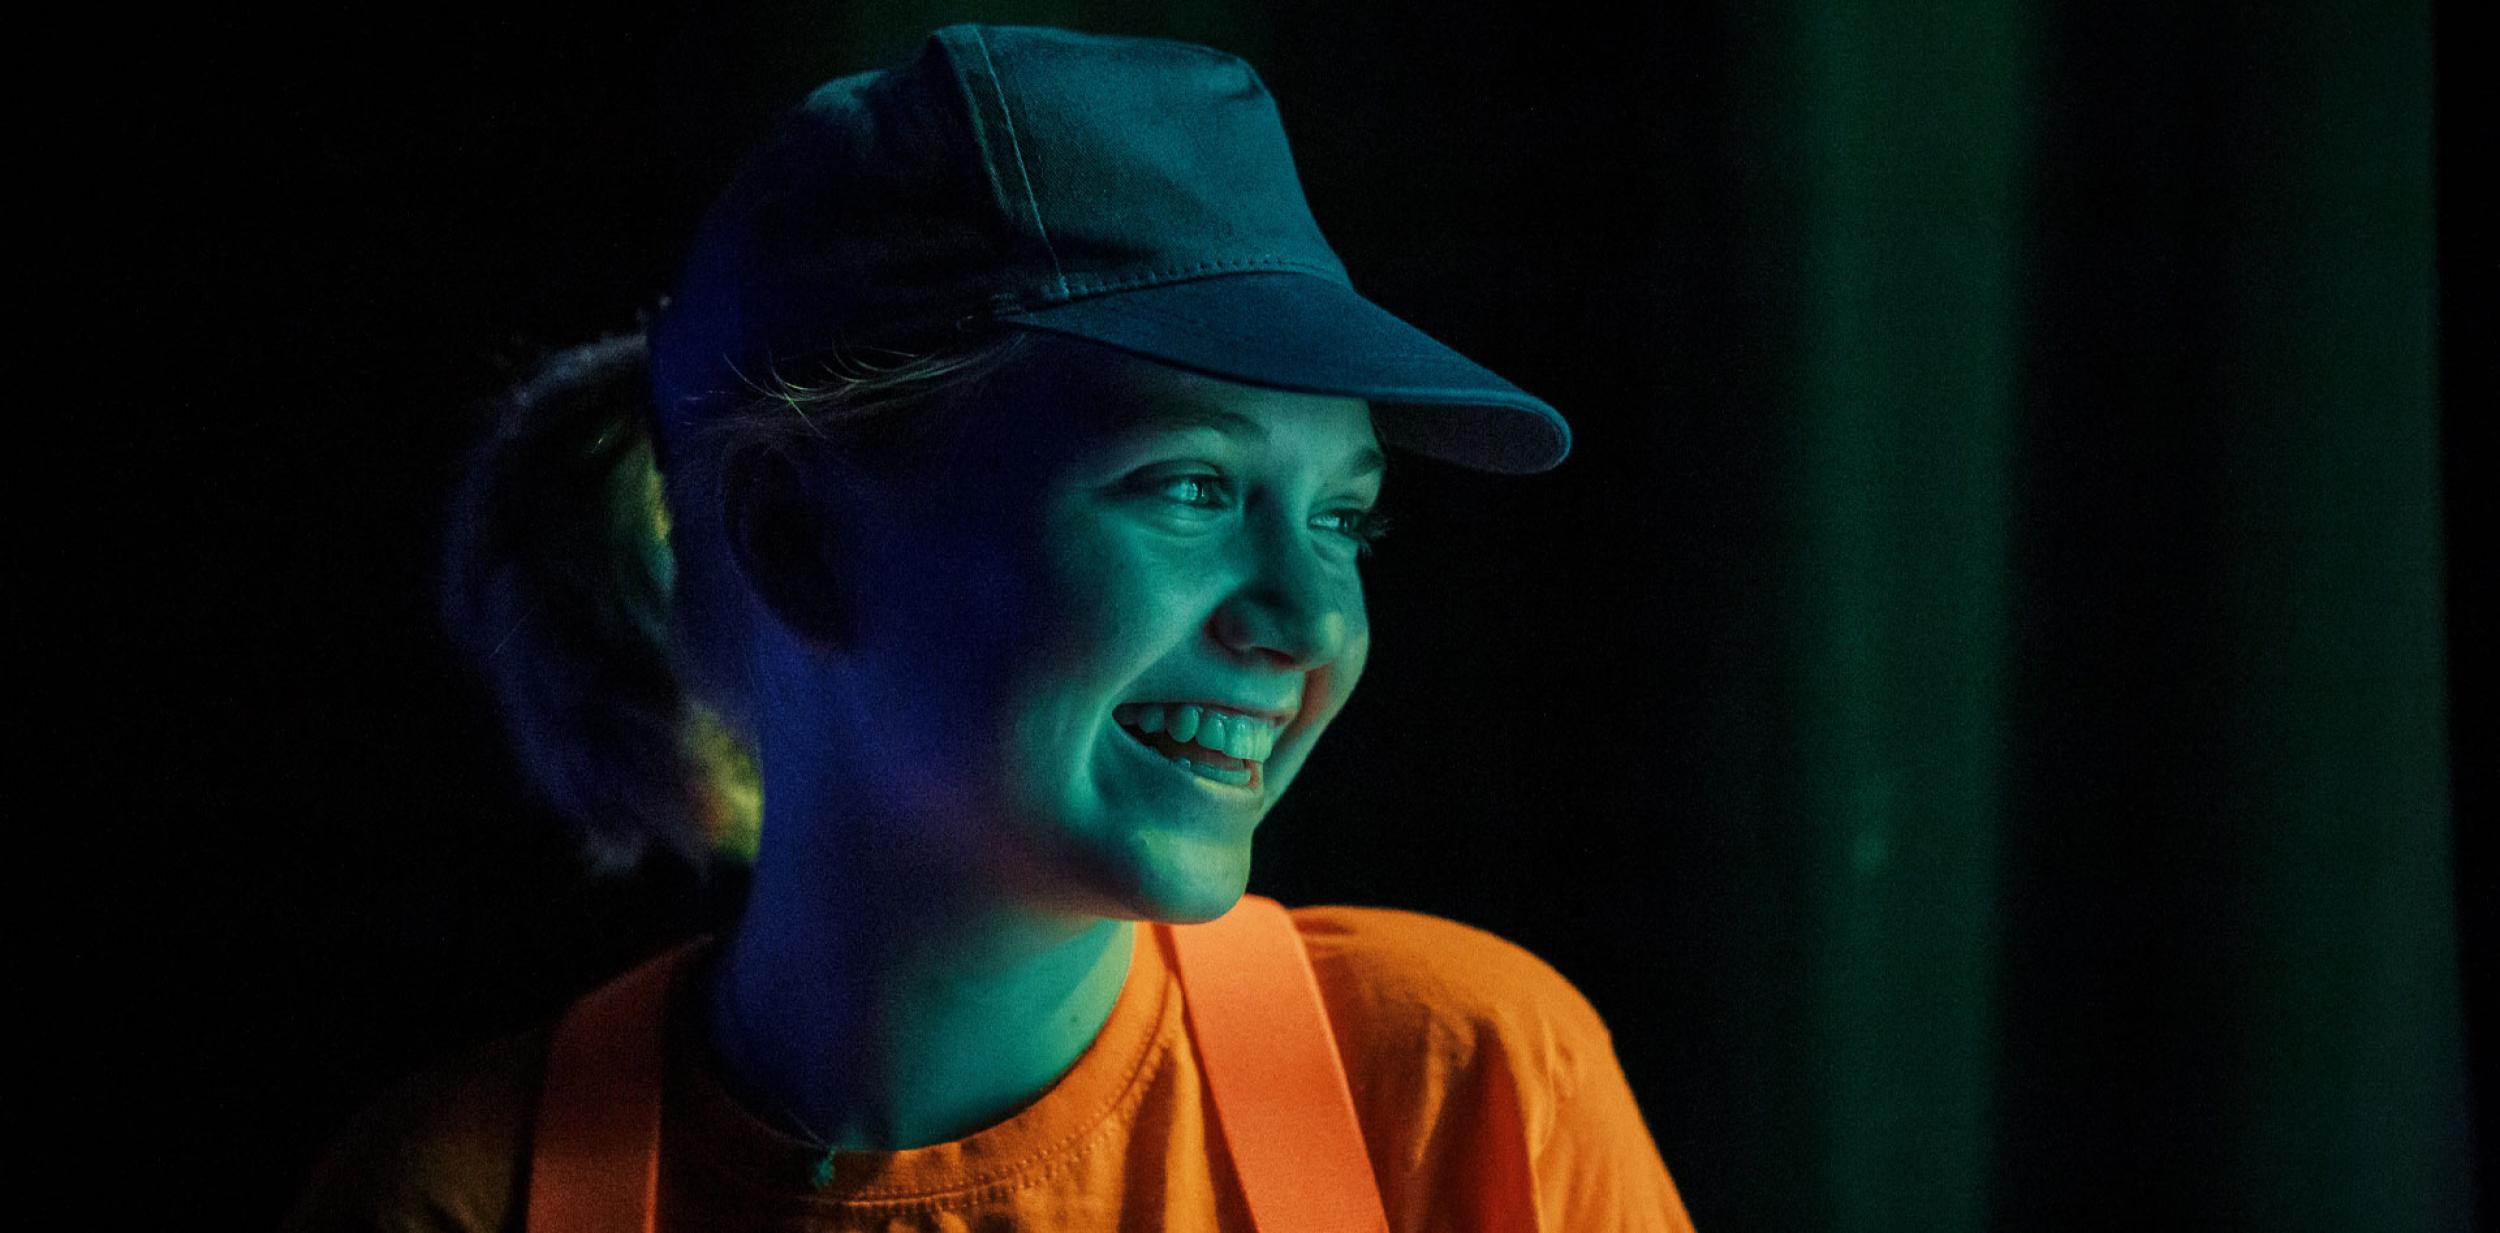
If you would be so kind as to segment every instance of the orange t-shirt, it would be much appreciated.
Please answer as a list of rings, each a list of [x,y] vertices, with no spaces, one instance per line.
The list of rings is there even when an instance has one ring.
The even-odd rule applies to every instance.
[[[1543,960],[1501,937],[1449,919],[1395,909],[1332,905],[1289,909],[1313,963],[1391,1226],[1400,1233],[1484,1230],[1607,1233],[1690,1231],[1689,1219],[1626,1082],[1605,1025],[1581,992]],[[1178,975],[1157,931],[1141,923],[1127,981],[1095,1043],[1033,1105],[964,1139],[894,1152],[841,1153],[833,1186],[819,1192],[810,1178],[820,1152],[758,1119],[717,1083],[693,1038],[690,1000],[678,999],[667,1034],[658,1222],[664,1230],[869,1230],[1245,1230],[1251,1227],[1185,1024]],[[522,1230],[530,1127],[553,1024],[498,1041],[408,1082],[361,1114],[336,1140],[286,1224],[287,1233],[416,1229],[500,1233]]]

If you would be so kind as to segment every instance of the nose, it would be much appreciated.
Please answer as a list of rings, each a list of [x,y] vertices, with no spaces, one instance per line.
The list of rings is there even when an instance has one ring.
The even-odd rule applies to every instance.
[[[1269,524],[1263,533],[1255,533],[1249,572],[1214,613],[1211,631],[1220,642],[1248,660],[1265,660],[1269,666],[1309,672],[1341,657],[1363,616],[1359,579],[1350,566],[1329,562],[1307,536],[1263,518],[1256,521]]]

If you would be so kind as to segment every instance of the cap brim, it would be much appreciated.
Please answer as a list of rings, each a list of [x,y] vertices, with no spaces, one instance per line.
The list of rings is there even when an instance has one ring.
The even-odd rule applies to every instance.
[[[1534,474],[1558,466],[1570,450],[1570,427],[1554,408],[1331,279],[1288,272],[1260,271],[1163,284],[995,315],[1000,324],[1072,335],[1216,377],[1288,390],[1362,398],[1374,403],[1376,429],[1387,444],[1469,468],[1504,474]]]

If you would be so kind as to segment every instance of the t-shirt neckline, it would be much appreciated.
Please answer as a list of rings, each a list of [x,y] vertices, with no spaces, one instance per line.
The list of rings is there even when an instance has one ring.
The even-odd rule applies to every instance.
[[[887,1203],[910,1203],[926,1208],[931,1200],[970,1202],[1038,1183],[1119,1130],[1141,1103],[1153,1062],[1185,1035],[1168,937],[1150,921],[1134,930],[1132,958],[1120,994],[1096,1040],[1038,1100],[1005,1120],[959,1140],[900,1150],[836,1152],[832,1184],[819,1190],[814,1180],[824,1152],[751,1111],[723,1085],[699,1036],[695,994],[720,951],[717,938],[706,939],[669,1001],[662,1139],[663,1167],[690,1166],[689,1178],[738,1190],[743,1201],[804,1211]]]

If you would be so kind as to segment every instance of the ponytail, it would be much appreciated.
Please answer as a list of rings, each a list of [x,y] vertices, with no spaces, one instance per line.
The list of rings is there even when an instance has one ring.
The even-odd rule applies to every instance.
[[[656,844],[702,868],[713,852],[753,859],[761,799],[752,751],[685,688],[670,615],[676,568],[668,508],[648,429],[648,358],[644,335],[637,331],[558,350],[486,407],[492,422],[466,458],[448,513],[441,611],[453,638],[488,683],[529,784],[569,823],[596,869],[630,869]]]
[[[447,519],[442,614],[457,643],[489,683],[526,778],[572,828],[597,869],[630,869],[655,845],[705,869],[714,855],[752,862],[760,844],[761,798],[751,640],[764,616],[730,565],[718,514],[724,459],[747,446],[840,451],[872,474],[900,478],[954,445],[993,379],[1045,345],[1033,332],[993,328],[895,348],[836,343],[718,405],[654,443],[647,340],[640,330],[558,350],[485,408],[490,425],[466,459]]]

